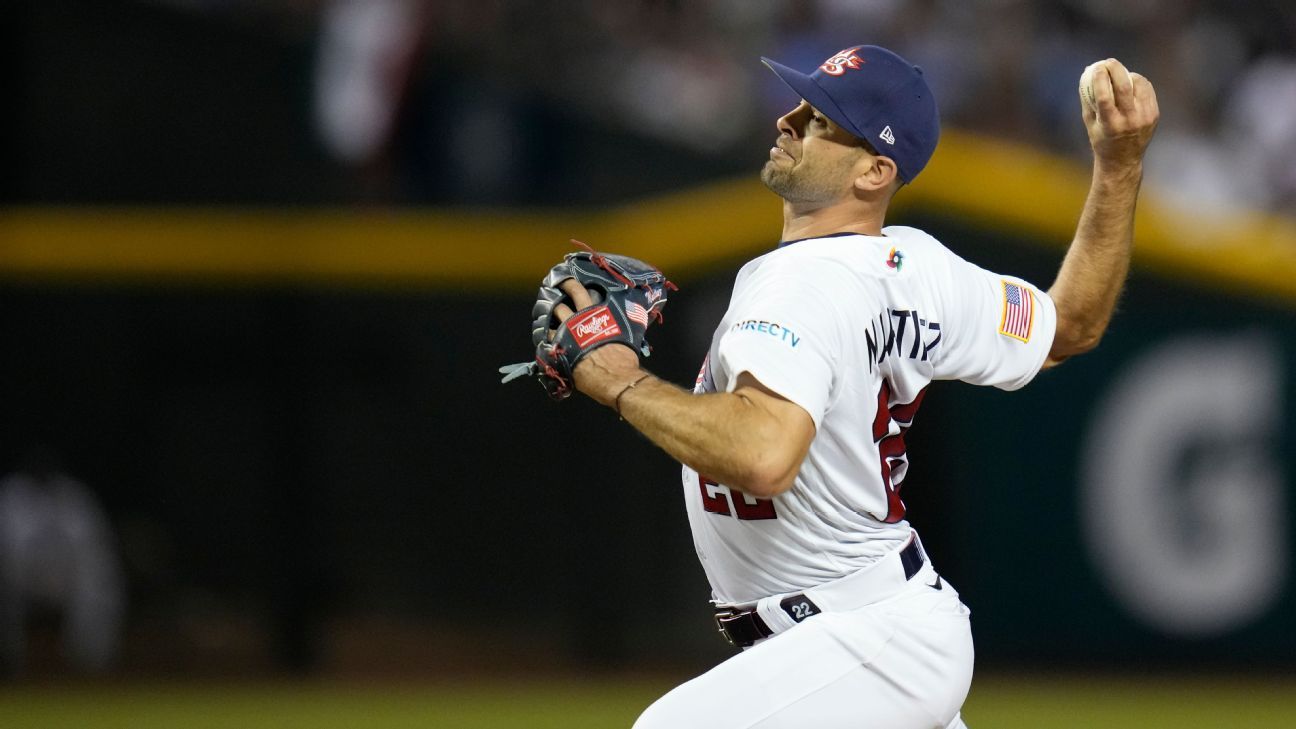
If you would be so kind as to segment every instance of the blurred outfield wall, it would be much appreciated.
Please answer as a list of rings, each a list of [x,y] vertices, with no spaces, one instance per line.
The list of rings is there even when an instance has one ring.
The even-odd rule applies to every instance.
[[[658,263],[680,283],[649,366],[677,383],[691,383],[738,264],[772,245],[778,229],[778,202],[754,182],[741,180],[607,210],[402,212],[25,208],[0,211],[0,463],[8,466],[35,442],[53,442],[104,499],[119,531],[132,585],[132,630],[182,670],[223,649],[186,626],[229,615],[281,658],[304,651],[325,665],[340,659],[338,624],[374,617],[438,626],[480,638],[485,662],[530,651],[535,661],[637,665],[660,660],[708,664],[727,652],[710,628],[705,584],[691,552],[675,466],[607,412],[578,399],[557,408],[532,384],[497,385],[496,366],[526,358],[532,286],[574,237]],[[1292,667],[1296,627],[1291,550],[1296,526],[1291,395],[1296,349],[1291,225],[1246,217],[1215,225],[1144,202],[1135,276],[1104,346],[1012,395],[947,383],[933,389],[910,436],[913,466],[903,495],[935,561],[972,607],[982,665],[1022,662]],[[904,192],[893,222],[925,227],[974,262],[1049,284],[1083,198],[1085,173],[1055,158],[951,133],[921,184]],[[457,661],[431,632],[420,661]],[[990,184],[974,173],[987,154],[1005,171]],[[133,666],[163,659],[127,645]]]

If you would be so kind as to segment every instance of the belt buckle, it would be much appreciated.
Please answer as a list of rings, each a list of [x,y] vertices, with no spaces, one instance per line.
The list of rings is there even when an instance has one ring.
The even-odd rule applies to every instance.
[[[726,621],[730,621],[742,614],[732,609],[724,609],[722,610],[716,610],[713,614],[713,620],[719,632],[731,646],[737,647],[737,643],[728,631]]]

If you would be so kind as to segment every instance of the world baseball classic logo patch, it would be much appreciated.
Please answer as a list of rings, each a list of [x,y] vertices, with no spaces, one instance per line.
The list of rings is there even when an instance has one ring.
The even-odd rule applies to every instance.
[[[1032,291],[1028,288],[1003,280],[1001,282],[1004,296],[1003,311],[999,333],[1025,342],[1029,341],[1032,327],[1034,303]]]
[[[904,258],[904,254],[896,248],[892,247],[887,255],[886,265],[890,268],[899,271],[902,269]]]
[[[584,348],[590,345],[621,334],[621,330],[608,306],[602,305],[579,313],[566,321],[569,330],[580,347]]]

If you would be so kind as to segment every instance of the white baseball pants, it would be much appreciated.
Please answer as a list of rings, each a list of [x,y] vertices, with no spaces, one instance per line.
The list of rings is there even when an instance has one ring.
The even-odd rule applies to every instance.
[[[886,599],[848,611],[827,611],[762,641],[662,697],[648,708],[634,725],[634,729],[941,729],[965,729],[959,711],[969,689],[973,668],[973,650],[968,611],[950,585],[940,580],[928,561],[902,590]]]

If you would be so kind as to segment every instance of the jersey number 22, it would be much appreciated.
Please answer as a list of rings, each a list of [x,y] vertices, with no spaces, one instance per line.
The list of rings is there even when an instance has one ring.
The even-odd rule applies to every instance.
[[[778,518],[772,499],[755,498],[740,492],[733,491],[698,473],[698,478],[704,510],[710,513],[736,517],[741,520],[761,520]],[[732,500],[732,511],[730,506]]]

